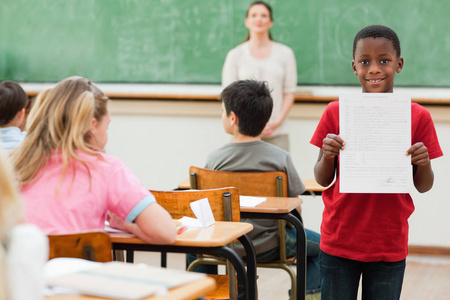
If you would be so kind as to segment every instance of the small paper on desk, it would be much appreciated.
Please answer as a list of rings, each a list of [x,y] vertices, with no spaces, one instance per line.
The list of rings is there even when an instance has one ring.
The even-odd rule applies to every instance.
[[[189,227],[195,227],[204,228],[209,226],[215,224],[215,221],[208,199],[204,198],[197,201],[191,202],[190,205],[193,212],[197,219],[184,216],[184,217],[179,220],[182,224]]]
[[[241,195],[240,198],[240,207],[255,207],[260,204],[266,201],[266,198],[262,197],[244,196]]]

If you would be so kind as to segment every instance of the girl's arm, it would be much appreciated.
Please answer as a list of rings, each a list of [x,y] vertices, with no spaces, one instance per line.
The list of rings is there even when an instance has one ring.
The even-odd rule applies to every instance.
[[[327,134],[323,141],[323,145],[321,151],[320,149],[318,160],[315,165],[314,169],[315,179],[319,184],[325,187],[330,185],[334,179],[336,167],[337,167],[337,156],[341,150],[344,150],[345,143],[338,135],[332,134]]]
[[[434,181],[434,175],[429,157],[428,149],[422,142],[418,142],[410,147],[406,153],[411,156],[411,162],[413,165],[413,178],[414,184],[417,190],[421,193],[426,192],[432,188]]]
[[[169,213],[157,203],[152,203],[145,208],[137,217],[134,223],[130,223],[125,221],[115,214],[111,212],[108,217],[111,227],[128,231],[128,232],[132,233],[144,241],[150,244],[171,244],[175,241],[177,234],[175,225]]]

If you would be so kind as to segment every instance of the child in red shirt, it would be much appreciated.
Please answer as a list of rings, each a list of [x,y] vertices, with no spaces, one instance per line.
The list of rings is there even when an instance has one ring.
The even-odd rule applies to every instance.
[[[339,192],[339,152],[345,149],[345,143],[339,135],[339,102],[335,101],[328,105],[311,140],[312,144],[320,148],[319,157],[314,169],[316,181],[323,186],[329,186],[337,175],[334,184],[322,194],[325,207],[321,229],[321,257],[322,299],[356,299],[361,275],[363,299],[399,299],[401,291],[405,267],[405,260],[408,250],[408,218],[415,209],[410,194],[343,194]],[[353,47],[353,71],[358,77],[364,93],[392,93],[395,74],[401,72],[404,61],[400,54],[400,43],[395,32],[386,26],[373,25],[363,28],[355,37]],[[416,189],[422,193],[431,189],[434,179],[430,159],[443,156],[431,117],[427,110],[416,103],[411,103],[412,145],[409,149],[405,149],[407,155],[411,156],[411,162],[413,166],[413,179]]]

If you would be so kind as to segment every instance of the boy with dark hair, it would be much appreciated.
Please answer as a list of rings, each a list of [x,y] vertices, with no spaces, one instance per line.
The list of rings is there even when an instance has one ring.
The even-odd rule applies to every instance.
[[[7,153],[19,145],[25,137],[25,133],[23,131],[25,127],[27,111],[27,107],[30,102],[28,97],[23,89],[17,83],[10,81],[4,81],[0,83],[0,139],[3,149]]]
[[[306,189],[295,168],[290,155],[287,151],[261,140],[261,134],[272,113],[273,102],[266,82],[250,80],[234,81],[221,92],[222,108],[222,121],[225,132],[234,136],[234,141],[214,151],[208,156],[205,168],[224,171],[247,172],[259,172],[282,171],[287,174],[289,197],[299,197]],[[278,220],[245,219],[241,221],[253,224],[254,228],[248,235],[252,240],[259,261],[275,260],[279,258]],[[310,230],[306,230],[307,240],[307,293],[317,293],[320,289],[320,281],[318,253],[318,244],[320,240],[320,235]],[[287,257],[292,257],[296,255],[296,233],[294,227],[286,226],[286,247]],[[245,255],[241,245],[236,245],[238,254]]]
[[[336,179],[332,186],[323,192],[324,209],[321,230],[321,279],[322,299],[356,299],[361,275],[363,299],[400,299],[405,266],[405,261],[408,251],[408,218],[415,209],[410,194],[384,194],[356,193],[348,194],[339,192],[340,178],[338,170],[339,166],[339,153],[345,149],[345,143],[339,135],[339,101],[328,104],[310,143],[320,148],[319,157],[314,169],[316,181],[323,186],[329,186]],[[404,62],[401,56],[399,39],[394,31],[386,26],[373,25],[364,28],[356,34],[353,45],[353,73],[358,76],[364,93],[392,93],[393,89],[395,73],[400,73]],[[430,114],[426,109],[415,103],[411,103],[412,146],[404,151],[411,157],[413,169],[413,181],[417,190],[422,193],[432,188],[434,178],[430,160],[443,155],[441,150]]]

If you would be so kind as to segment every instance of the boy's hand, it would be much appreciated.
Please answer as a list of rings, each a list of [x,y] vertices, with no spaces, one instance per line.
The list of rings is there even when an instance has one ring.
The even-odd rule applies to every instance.
[[[418,142],[413,145],[408,149],[406,154],[407,156],[411,155],[411,163],[414,165],[424,166],[430,163],[429,155],[427,147],[421,142]]]
[[[341,138],[339,135],[337,135],[329,133],[323,140],[323,144],[322,148],[323,152],[323,157],[326,159],[331,159],[338,155],[341,150],[344,150],[345,143]]]

